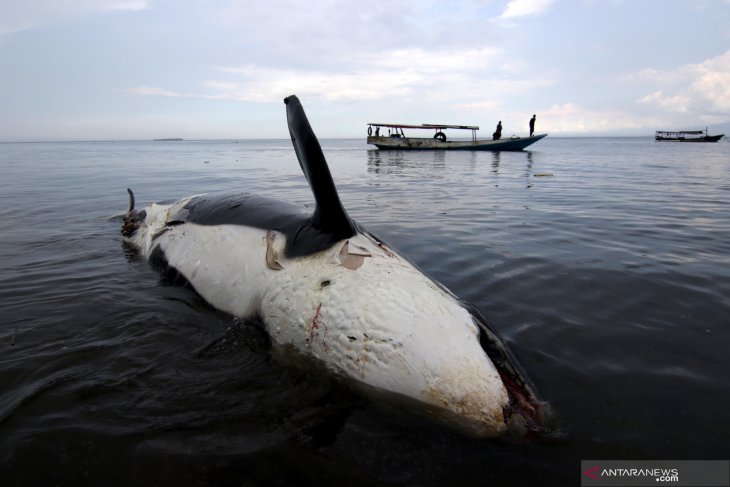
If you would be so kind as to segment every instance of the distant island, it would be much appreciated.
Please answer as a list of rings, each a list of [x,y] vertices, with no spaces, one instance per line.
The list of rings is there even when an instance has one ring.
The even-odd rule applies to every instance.
[[[161,138],[157,139],[153,139],[153,141],[182,141],[185,139],[181,138]]]

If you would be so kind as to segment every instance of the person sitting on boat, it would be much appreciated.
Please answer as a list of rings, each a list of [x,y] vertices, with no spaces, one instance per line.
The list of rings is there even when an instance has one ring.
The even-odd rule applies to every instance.
[[[501,121],[499,121],[495,131],[493,134],[493,140],[498,140],[501,138],[502,130],[502,126]]]

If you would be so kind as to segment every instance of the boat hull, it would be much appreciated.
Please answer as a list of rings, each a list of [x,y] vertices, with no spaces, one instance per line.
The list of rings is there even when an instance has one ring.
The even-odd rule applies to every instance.
[[[472,140],[466,141],[460,140],[451,141],[449,140],[445,141],[435,138],[392,137],[384,136],[367,136],[367,143],[374,145],[381,150],[459,150],[482,151],[517,151],[522,150],[534,143],[547,136],[547,134],[542,134],[530,137],[516,137],[507,139],[493,140]]]
[[[677,137],[662,137],[658,136],[654,138],[657,141],[663,141],[686,142],[716,142],[722,138],[724,134],[709,136],[699,137],[689,137],[685,138]]]

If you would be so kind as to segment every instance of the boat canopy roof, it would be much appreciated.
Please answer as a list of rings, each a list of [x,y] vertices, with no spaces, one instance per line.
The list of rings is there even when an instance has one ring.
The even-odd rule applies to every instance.
[[[656,131],[657,134],[684,134],[697,135],[701,135],[705,133],[705,131],[700,130],[698,131]]]
[[[422,124],[418,125],[412,124],[384,123],[368,123],[367,125],[371,126],[380,127],[396,128],[413,129],[450,129],[480,130],[478,126],[455,125],[445,124]]]

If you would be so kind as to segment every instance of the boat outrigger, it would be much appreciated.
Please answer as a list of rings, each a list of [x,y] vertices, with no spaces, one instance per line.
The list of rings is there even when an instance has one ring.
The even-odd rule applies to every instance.
[[[707,126],[704,131],[700,130],[696,131],[656,131],[655,136],[655,141],[668,141],[691,142],[716,142],[722,138],[724,134],[709,136]]]
[[[379,149],[384,150],[390,149],[403,150],[471,150],[496,151],[520,151],[548,135],[542,134],[529,137],[521,137],[513,136],[509,138],[492,140],[478,140],[476,134],[480,127],[474,126],[439,124],[423,124],[419,125],[380,123],[368,123],[368,132],[367,143],[374,145]],[[472,130],[471,140],[449,140],[443,131],[447,129]],[[433,137],[406,137],[402,129],[412,129],[431,130],[435,131]],[[388,129],[388,135],[380,134],[381,128]]]

